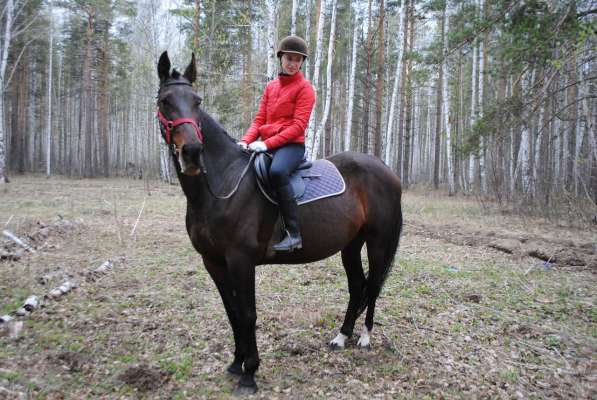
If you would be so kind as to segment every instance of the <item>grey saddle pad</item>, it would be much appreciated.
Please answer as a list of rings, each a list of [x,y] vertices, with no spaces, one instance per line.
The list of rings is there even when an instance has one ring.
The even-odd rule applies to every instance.
[[[301,205],[325,198],[342,194],[346,188],[345,181],[334,164],[327,160],[321,159],[313,162],[310,168],[297,170],[291,177],[291,183],[295,192],[297,204]],[[270,189],[269,182],[265,182],[262,178],[263,173],[258,173],[258,186],[265,197],[274,204],[277,204],[275,193]],[[258,168],[257,163],[257,159],[254,165]]]

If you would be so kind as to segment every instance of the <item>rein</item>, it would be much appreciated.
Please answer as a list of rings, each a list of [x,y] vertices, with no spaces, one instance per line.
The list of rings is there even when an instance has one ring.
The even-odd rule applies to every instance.
[[[211,188],[209,183],[209,179],[207,179],[207,172],[205,171],[207,186],[209,191],[211,195],[217,199],[222,200],[227,199],[233,196],[239,188],[240,184],[247,173],[257,153],[252,151],[248,162],[241,174],[239,179],[237,183],[230,193],[223,196],[215,194]]]
[[[174,120],[168,120],[157,107],[156,114],[158,120],[166,142],[170,146],[172,155],[176,160],[176,157],[171,140],[172,138],[172,130],[178,126],[187,123],[191,124],[195,130],[198,139],[203,146],[204,144],[204,140],[202,130],[196,120],[192,118],[178,118]],[[232,190],[232,191],[225,195],[217,195],[212,189],[207,176],[207,170],[205,167],[203,160],[203,150],[201,150],[199,158],[200,170],[205,176],[208,190],[213,197],[220,200],[228,199],[236,193],[243,179],[246,175],[257,153],[252,151],[248,162],[241,174],[238,181]],[[185,82],[174,82],[163,85],[165,86],[176,85],[182,85],[193,86]]]

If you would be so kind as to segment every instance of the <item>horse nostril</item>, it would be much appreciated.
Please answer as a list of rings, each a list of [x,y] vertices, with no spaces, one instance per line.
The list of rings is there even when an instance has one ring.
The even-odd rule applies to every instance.
[[[190,161],[197,163],[198,163],[199,157],[200,148],[198,145],[194,144],[184,144],[182,147],[182,155]]]

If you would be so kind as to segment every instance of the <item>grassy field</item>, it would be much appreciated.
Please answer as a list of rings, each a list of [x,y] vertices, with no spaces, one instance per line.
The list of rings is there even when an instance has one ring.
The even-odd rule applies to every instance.
[[[353,337],[345,351],[328,351],[327,344],[339,331],[348,298],[346,280],[339,256],[304,266],[261,266],[257,275],[258,343],[262,364],[257,376],[259,388],[256,398],[553,398],[588,399],[597,397],[597,345],[596,270],[546,264],[534,258],[502,253],[483,246],[462,246],[412,228],[421,225],[447,233],[509,232],[514,235],[532,234],[583,242],[595,241],[597,230],[554,227],[554,223],[484,212],[473,199],[442,197],[436,193],[410,192],[404,195],[405,227],[395,265],[378,302],[371,350],[359,350]],[[23,329],[15,336],[6,324],[0,325],[0,398],[46,398],[50,399],[127,398],[230,398],[235,384],[223,372],[232,355],[232,336],[220,298],[189,241],[184,228],[185,199],[177,186],[128,180],[74,180],[17,176],[0,195],[0,225],[22,237],[61,220],[70,222],[35,242],[37,251],[14,261],[0,261],[0,315],[14,312],[30,294],[44,295],[68,278],[76,281],[79,287],[57,300],[45,299],[43,307],[23,318]],[[110,259],[115,268],[102,275],[88,273]]]

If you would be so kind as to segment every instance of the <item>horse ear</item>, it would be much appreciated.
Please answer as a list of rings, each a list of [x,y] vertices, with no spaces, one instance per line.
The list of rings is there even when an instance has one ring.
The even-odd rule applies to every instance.
[[[196,80],[197,74],[196,66],[195,57],[194,53],[192,53],[191,61],[187,67],[183,76],[191,83],[192,83]]]
[[[171,65],[167,52],[168,51],[164,51],[160,56],[157,68],[160,81],[163,82],[169,78]]]

